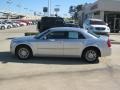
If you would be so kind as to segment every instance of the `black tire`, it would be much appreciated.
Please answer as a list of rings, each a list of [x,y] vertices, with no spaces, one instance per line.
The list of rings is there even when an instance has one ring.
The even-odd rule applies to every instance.
[[[10,29],[11,27],[12,26],[8,26],[7,29]]]
[[[27,60],[31,58],[32,56],[32,50],[27,46],[20,46],[16,48],[16,52],[15,53],[18,58],[18,59],[23,60]],[[26,54],[26,55],[25,56],[25,54]]]
[[[119,31],[114,31],[117,33],[119,33]]]
[[[1,26],[1,30],[4,30],[6,28],[3,26]]]
[[[88,48],[90,49],[86,49],[83,53],[82,57],[86,62],[90,63],[94,63],[100,60],[98,59],[99,57],[98,51],[96,49]]]

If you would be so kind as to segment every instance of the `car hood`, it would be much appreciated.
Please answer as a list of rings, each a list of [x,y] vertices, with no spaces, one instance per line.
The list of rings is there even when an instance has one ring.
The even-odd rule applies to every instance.
[[[35,40],[34,36],[26,36],[24,37],[15,38],[14,37],[13,42],[30,42]]]
[[[103,25],[90,25],[93,27],[100,27],[107,28],[109,26]]]

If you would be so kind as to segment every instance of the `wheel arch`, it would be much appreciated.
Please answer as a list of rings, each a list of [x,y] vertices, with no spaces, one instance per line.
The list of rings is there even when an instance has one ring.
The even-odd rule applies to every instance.
[[[87,48],[83,49],[82,56],[82,58],[86,50],[90,49],[94,49],[98,52],[98,56],[101,57],[101,52],[99,48],[95,46],[88,46],[90,47],[85,47]]]
[[[18,48],[21,47],[25,47],[29,48],[29,49],[31,52],[33,56],[33,51],[31,47],[32,46],[30,46],[26,44],[19,44],[21,45],[17,45],[15,49],[15,53],[16,53]]]

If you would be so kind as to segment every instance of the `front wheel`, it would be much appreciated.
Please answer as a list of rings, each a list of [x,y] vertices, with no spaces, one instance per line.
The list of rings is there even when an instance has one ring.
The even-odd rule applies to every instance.
[[[10,29],[11,27],[12,26],[8,26],[7,29]]]
[[[90,63],[94,63],[94,62],[98,61],[98,54],[97,50],[93,49],[88,49],[84,51],[83,56],[84,60]]]
[[[20,46],[22,47],[18,47],[16,50],[16,56],[21,60],[25,60],[29,59],[32,55],[31,49],[27,47],[23,46],[25,47]]]
[[[2,25],[1,30],[4,30],[6,28],[3,26]]]

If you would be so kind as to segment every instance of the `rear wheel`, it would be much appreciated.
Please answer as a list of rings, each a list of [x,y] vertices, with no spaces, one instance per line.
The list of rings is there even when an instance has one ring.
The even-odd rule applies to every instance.
[[[84,60],[90,63],[94,63],[94,62],[98,61],[98,54],[97,50],[90,48],[92,49],[88,49],[83,52],[83,56]]]
[[[12,26],[8,26],[7,29],[10,29],[11,27]]]
[[[117,33],[119,33],[119,31],[114,31]]]
[[[21,60],[26,60],[30,58],[31,56],[32,58],[32,52],[30,48],[26,46],[21,46],[17,48],[16,51],[16,56]]]

